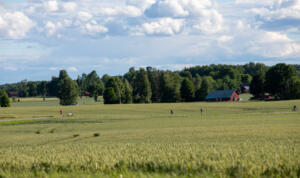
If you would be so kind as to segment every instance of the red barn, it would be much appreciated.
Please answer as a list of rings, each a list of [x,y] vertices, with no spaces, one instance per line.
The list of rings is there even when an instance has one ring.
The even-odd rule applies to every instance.
[[[18,93],[16,92],[7,92],[9,98],[10,97],[17,97],[18,95]]]
[[[214,90],[216,91],[211,91],[206,97],[206,101],[239,101],[239,96],[235,90]]]

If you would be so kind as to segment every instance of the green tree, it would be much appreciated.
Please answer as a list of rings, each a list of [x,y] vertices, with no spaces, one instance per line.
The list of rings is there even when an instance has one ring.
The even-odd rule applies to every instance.
[[[27,80],[24,80],[20,82],[18,86],[18,93],[20,97],[27,97],[29,94],[28,89],[28,85],[26,84],[28,84]]]
[[[269,69],[266,74],[266,91],[273,95],[278,97],[281,99],[290,99],[292,98],[291,93],[291,89],[290,87],[292,78],[297,75],[295,67],[291,65],[287,65],[283,63],[279,63]]]
[[[194,97],[194,88],[193,83],[188,79],[190,78],[186,78],[182,81],[180,91],[181,97],[183,101],[188,102],[193,101]]]
[[[102,81],[98,75],[97,75],[96,71],[92,71],[91,73],[87,75],[85,83],[87,84],[85,84],[86,86],[86,90],[93,96],[95,101],[99,100],[98,99],[98,95],[102,95],[104,91],[104,85]]]
[[[147,73],[148,77],[151,87],[152,96],[151,97],[151,101],[155,103],[160,102],[161,96],[160,79],[160,71],[157,70],[151,67],[147,67]]]
[[[209,77],[205,77],[202,81],[201,88],[196,91],[195,94],[195,99],[198,101],[204,101],[205,99],[205,98],[212,89],[214,89],[214,83],[213,79],[212,79]]]
[[[291,94],[291,99],[300,99],[300,78],[297,76],[293,76],[295,77],[292,77],[290,84]]]
[[[125,93],[124,99],[123,103],[129,104],[132,103],[132,93],[133,91],[131,86],[129,82],[125,79],[124,81]]]
[[[47,93],[47,82],[45,81],[43,81],[39,83],[37,87],[38,94],[44,98],[46,97]]]
[[[77,88],[77,84],[71,79],[69,78],[65,78],[62,83],[60,87],[59,94],[60,104],[63,105],[70,105],[77,104],[78,94]]]
[[[58,85],[58,81],[59,79],[57,77],[53,76],[51,81],[47,84],[47,90],[48,96],[56,97],[60,96],[58,94],[59,89]]]
[[[242,84],[250,84],[252,79],[252,76],[248,74],[242,74],[241,76],[241,80]]]
[[[133,85],[133,94],[134,102],[139,103],[151,103],[151,95],[152,97],[151,86],[148,77],[148,76],[145,70],[141,68],[137,74],[134,80]]]
[[[193,78],[194,82],[195,91],[201,88],[202,79],[200,75],[198,74],[196,74],[194,80]]]
[[[35,82],[28,82],[27,87],[28,85],[28,96],[37,96],[38,92],[37,87],[37,83]]]
[[[119,77],[112,77],[107,81],[106,86],[106,88],[104,92],[104,103],[107,104],[121,104],[125,97],[125,88],[123,83],[120,79]]]
[[[58,96],[60,100],[60,104],[63,105],[70,105],[77,104],[78,94],[78,87],[76,83],[70,78],[65,70],[61,70],[63,71],[60,71],[60,75],[58,79],[58,88],[59,86]]]
[[[171,72],[169,71],[164,71],[160,77],[161,93],[161,101],[164,102],[176,102],[181,101],[180,91],[181,81],[182,80],[178,73]]]
[[[110,87],[106,87],[103,97],[104,99],[104,104],[118,104],[119,102],[119,98],[115,92],[114,88]]]
[[[0,106],[3,107],[9,107],[10,105],[10,100],[5,90],[0,90]]]
[[[265,74],[262,72],[260,72],[255,75],[254,76],[251,82],[250,87],[250,92],[255,98],[259,98],[263,99],[265,94]]]

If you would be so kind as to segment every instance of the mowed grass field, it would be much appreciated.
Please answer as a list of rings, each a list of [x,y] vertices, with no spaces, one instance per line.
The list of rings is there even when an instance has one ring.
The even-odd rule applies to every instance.
[[[8,108],[0,108],[0,121],[5,119],[34,118],[44,118],[33,120],[0,122],[0,177],[300,177],[300,112],[292,112],[292,106],[297,105],[300,109],[300,100],[288,101],[260,102],[236,102],[208,103],[204,102],[192,103],[150,104],[104,105],[85,98],[80,100],[79,105],[64,107],[58,105],[58,99],[48,99],[44,102],[40,99],[22,99]],[[60,118],[59,113],[60,108],[66,113],[72,112],[74,116]],[[170,108],[174,111],[174,115],[170,115]],[[204,112],[200,113],[202,107]]]

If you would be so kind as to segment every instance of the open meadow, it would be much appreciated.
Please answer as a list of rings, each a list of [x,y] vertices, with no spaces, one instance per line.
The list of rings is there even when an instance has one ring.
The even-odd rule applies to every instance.
[[[79,105],[63,107],[58,105],[58,99],[48,99],[44,102],[40,98],[36,99],[23,99],[19,102],[12,103],[12,108],[0,108],[0,177],[177,177],[300,177],[300,112],[292,112],[292,106],[297,105],[300,109],[300,100],[263,102],[234,102],[208,103],[204,102],[190,103],[155,104],[104,105],[100,103],[95,103],[90,99],[81,99]],[[73,112],[73,116],[61,118],[59,114],[61,108],[65,114]],[[174,115],[170,115],[170,108],[174,111]],[[202,107],[204,112],[200,113]],[[7,121],[9,119],[16,121]]]

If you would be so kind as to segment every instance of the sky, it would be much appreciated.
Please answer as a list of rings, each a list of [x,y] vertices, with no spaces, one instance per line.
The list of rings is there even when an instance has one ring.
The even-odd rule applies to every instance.
[[[51,80],[51,76],[57,76],[60,69],[66,69],[71,77],[75,78],[83,73],[88,73],[95,69],[100,76],[105,74],[114,75],[123,75],[131,66],[136,68],[150,66],[160,69],[178,70],[195,65],[222,64],[244,64],[250,62],[260,62],[271,65],[281,62],[292,64],[300,64],[300,0],[0,0],[0,84],[17,82],[26,79],[31,81],[44,80]]]

